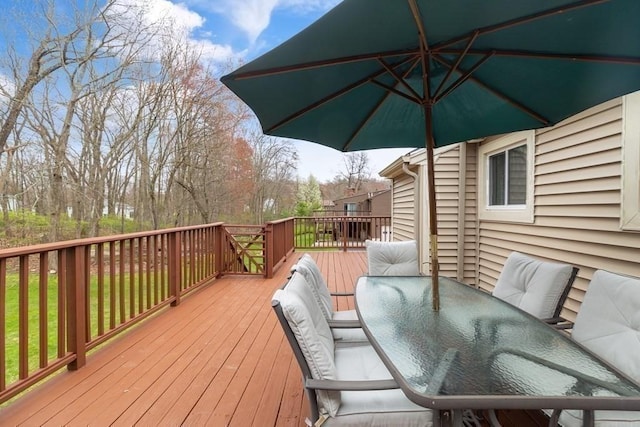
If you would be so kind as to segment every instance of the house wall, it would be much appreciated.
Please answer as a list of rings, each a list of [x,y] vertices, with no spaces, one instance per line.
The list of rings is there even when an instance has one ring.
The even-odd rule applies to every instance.
[[[392,232],[393,240],[398,241],[403,241],[416,239],[415,231],[417,224],[417,219],[415,213],[415,197],[414,193],[416,185],[414,178],[406,174],[401,174],[393,179],[391,212],[392,222]]]
[[[438,223],[438,259],[440,266],[440,275],[451,277],[468,284],[476,284],[476,237],[477,233],[476,200],[476,146],[472,144],[461,144],[453,148],[436,151],[435,166],[436,195]],[[426,174],[426,166],[422,169]],[[422,203],[427,203],[426,197]],[[429,228],[425,227],[426,234]]]
[[[506,258],[511,251],[520,251],[542,259],[554,260],[571,264],[580,268],[562,314],[569,319],[574,319],[593,273],[597,268],[638,276],[640,275],[640,232],[622,231],[620,227],[621,203],[622,133],[622,100],[616,99],[577,115],[551,128],[536,131],[535,141],[534,192],[534,221],[530,224],[489,221],[478,221],[478,286],[487,290],[492,290]]]
[[[389,216],[391,211],[391,190],[385,191],[375,195],[370,199],[371,216]]]
[[[637,180],[640,159],[623,158],[623,138],[627,138],[626,144],[640,144],[640,131],[631,140],[623,119],[625,113],[623,101],[619,98],[590,109],[555,126],[534,132],[533,193],[533,215],[530,221],[512,222],[502,219],[479,219],[478,194],[486,189],[479,176],[482,147],[499,138],[489,138],[485,141],[436,150],[435,167],[439,237],[439,257],[442,275],[455,278],[489,291],[493,289],[507,257],[513,251],[520,251],[541,259],[572,264],[580,269],[562,313],[568,319],[574,320],[595,269],[602,269],[640,277],[640,229],[634,225],[621,227],[622,193],[627,194],[630,189],[623,189],[622,180],[623,162]],[[400,170],[401,163],[397,162],[380,173],[393,179],[393,230],[395,240],[413,239],[416,226],[421,226],[424,271],[428,273],[428,230],[426,219],[426,191],[414,192],[414,180]],[[425,150],[408,155],[413,172],[419,172],[422,188],[426,188],[426,166]],[[414,197],[418,198],[421,209],[415,209]],[[633,181],[626,186],[638,188],[637,182]],[[639,119],[627,116],[627,124]],[[640,93],[635,102],[640,112]],[[632,209],[640,213],[640,206],[632,205]],[[639,150],[626,150],[636,155]]]
[[[474,144],[469,146],[459,145],[436,150],[435,167],[438,226],[438,257],[441,275],[455,278],[470,284],[475,284],[476,260],[476,185],[475,166],[476,150]],[[418,239],[420,243],[420,258],[423,272],[428,273],[430,269],[428,217],[428,206],[426,160],[425,152],[421,149],[406,157],[409,171],[419,175],[416,179],[401,168],[401,163],[381,173],[393,180],[392,195],[392,227],[394,240]],[[423,234],[426,238],[419,238],[416,234]],[[462,165],[470,165],[465,169]]]

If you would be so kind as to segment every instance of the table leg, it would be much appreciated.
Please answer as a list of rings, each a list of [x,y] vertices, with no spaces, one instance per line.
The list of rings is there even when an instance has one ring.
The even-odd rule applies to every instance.
[[[454,427],[463,427],[463,410],[459,409],[457,409],[451,411],[451,426]]]
[[[433,410],[433,427],[463,427],[463,410],[460,409],[456,410]]]

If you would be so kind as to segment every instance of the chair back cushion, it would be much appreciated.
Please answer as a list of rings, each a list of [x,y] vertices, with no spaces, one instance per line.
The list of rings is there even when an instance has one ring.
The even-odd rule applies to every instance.
[[[300,273],[294,272],[284,289],[277,292],[274,296],[280,303],[284,315],[294,335],[311,373],[312,377],[316,379],[336,379],[336,369],[334,359],[334,338],[327,322],[310,290],[310,286]],[[335,416],[340,406],[340,391],[318,391],[318,404],[320,412]]]
[[[594,273],[577,316],[571,337],[635,380],[640,381],[640,300],[640,279],[599,270]],[[594,411],[595,425],[618,426],[640,426],[640,412],[620,411]],[[563,410],[560,416],[560,425],[567,427],[579,427],[583,425],[582,411],[574,410]]]
[[[368,267],[368,274],[372,276],[416,276],[420,274],[417,243],[415,240],[396,242],[384,242],[367,240],[365,243],[367,253]]]
[[[327,320],[331,320],[333,317],[334,310],[332,298],[326,282],[319,268],[313,259],[309,254],[304,254],[293,268],[296,271],[303,275],[309,285],[311,285],[312,291],[318,302],[319,306]]]
[[[517,252],[512,252],[506,261],[493,291],[493,295],[541,319],[553,317],[559,302],[572,277],[573,267],[567,264],[555,263],[538,260]]]
[[[594,273],[577,316],[571,337],[637,381],[640,381],[640,324],[640,279],[608,272],[600,269]]]

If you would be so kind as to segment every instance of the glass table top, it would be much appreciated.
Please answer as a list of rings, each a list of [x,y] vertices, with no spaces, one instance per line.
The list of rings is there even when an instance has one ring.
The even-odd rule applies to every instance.
[[[409,398],[420,405],[433,408],[497,409],[502,408],[558,408],[640,410],[640,386],[612,368],[564,334],[532,316],[486,293],[444,277],[440,277],[440,311],[433,311],[431,303],[431,278],[427,276],[411,277],[360,277],[356,286],[356,307],[364,329],[382,359]]]

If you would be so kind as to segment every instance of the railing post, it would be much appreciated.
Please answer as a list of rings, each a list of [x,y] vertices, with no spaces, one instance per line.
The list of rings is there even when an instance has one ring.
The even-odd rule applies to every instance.
[[[274,262],[274,242],[273,223],[268,223],[264,225],[265,237],[265,246],[264,251],[265,261],[264,278],[273,278]]]
[[[221,277],[224,273],[224,251],[225,231],[224,226],[225,225],[221,224],[216,227],[215,232],[215,263],[216,277]]]
[[[182,274],[181,268],[182,264],[181,255],[181,235],[180,231],[176,231],[169,234],[168,239],[169,250],[168,269],[169,289],[170,295],[174,297],[174,300],[171,304],[171,306],[176,306],[180,304],[181,292],[181,288],[180,286]]]
[[[68,365],[68,370],[76,370],[82,367],[86,364],[86,342],[85,337],[86,331],[85,282],[86,271],[84,262],[85,250],[85,246],[77,246],[66,249],[66,277],[67,299],[67,333],[68,351],[76,355],[75,360]]]

